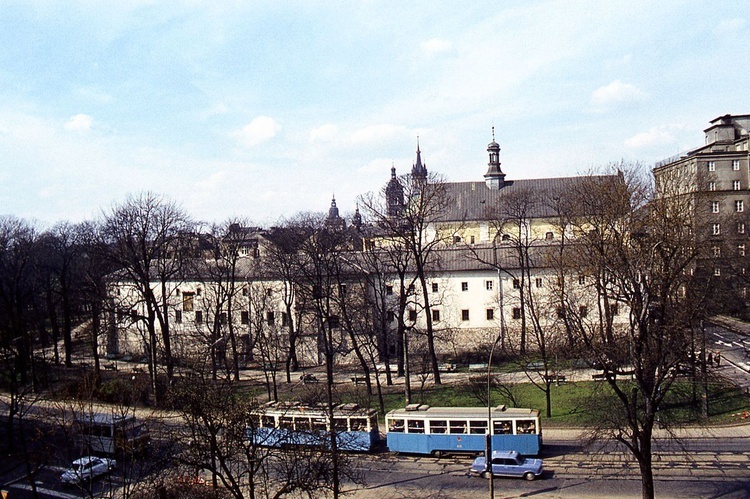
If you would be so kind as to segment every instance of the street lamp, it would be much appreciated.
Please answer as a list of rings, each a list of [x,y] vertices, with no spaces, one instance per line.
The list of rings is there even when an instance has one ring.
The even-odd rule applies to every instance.
[[[486,438],[486,447],[485,468],[489,478],[489,495],[490,499],[494,499],[494,478],[492,474],[491,462],[492,456],[492,437],[493,425],[492,412],[491,389],[491,376],[492,360],[495,348],[504,336],[503,326],[501,321],[501,331],[495,339],[492,345],[489,356],[487,370],[487,398],[488,424]]]

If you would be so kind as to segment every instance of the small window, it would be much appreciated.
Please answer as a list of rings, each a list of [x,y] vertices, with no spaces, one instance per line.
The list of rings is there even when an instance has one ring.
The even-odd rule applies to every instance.
[[[733,188],[736,192],[737,191],[741,190],[741,181],[737,180],[736,179],[733,183]]]
[[[179,324],[182,323],[182,311],[180,310],[176,310],[175,313],[175,322]]]
[[[183,296],[182,304],[184,312],[190,312],[194,310],[194,293],[190,292],[184,292],[182,296]]]
[[[410,284],[408,287],[408,293],[413,294],[415,291],[415,286],[414,284]]]
[[[711,209],[712,213],[719,213],[720,209],[720,207],[719,202],[715,201],[714,200],[711,204]]]
[[[424,420],[416,420],[408,419],[407,424],[408,433],[412,433],[423,434],[425,431],[425,425]]]
[[[273,311],[270,311],[266,312],[266,321],[268,325],[273,325],[275,321],[275,315]]]
[[[475,244],[475,237],[476,236],[472,235],[470,237],[470,244]]]
[[[417,311],[415,310],[410,310],[409,309],[408,314],[409,321],[414,322],[417,320]]]
[[[718,277],[719,276],[721,275],[721,271],[718,267],[714,269],[714,276]]]
[[[736,200],[734,204],[735,204],[735,212],[743,212],[744,210],[744,202],[741,200]]]
[[[714,172],[716,168],[715,162],[713,161],[709,161],[708,164],[708,171],[710,172]]]
[[[516,422],[517,434],[536,434],[536,425],[534,420],[519,420]]]
[[[580,306],[579,309],[579,314],[581,318],[587,317],[588,313],[588,307],[586,306]]]
[[[450,420],[449,422],[450,434],[466,434],[468,429],[467,421],[463,420]]]
[[[737,226],[737,233],[740,234],[744,234],[745,232],[745,224],[743,223],[738,223]]]
[[[440,320],[440,310],[432,309],[431,314],[432,312],[432,321],[435,322],[439,322]]]
[[[247,311],[241,311],[241,323],[247,325],[245,324],[249,324],[249,312]]]
[[[396,433],[403,433],[405,426],[405,421],[402,419],[391,419],[389,422],[388,431]]]
[[[201,311],[196,311],[195,314],[195,322],[199,324],[203,322],[203,312]]]
[[[579,276],[578,281],[580,286],[581,285],[585,285],[585,277],[583,276]]]
[[[735,171],[739,171],[740,169],[740,161],[738,160],[733,160],[732,163],[732,169]]]
[[[393,286],[391,285],[387,285],[386,288],[386,295],[393,295]]]
[[[517,279],[513,279],[513,288],[515,289],[519,289],[520,287],[520,281]]]
[[[338,315],[331,315],[328,319],[328,321],[330,328],[339,328],[340,326],[340,319]]]
[[[545,236],[545,240],[551,240],[555,237],[554,236],[553,232],[546,232]]]
[[[512,434],[512,425],[510,421],[503,421],[493,420],[493,428],[494,434]]]
[[[719,246],[713,246],[712,248],[712,252],[714,257],[720,257],[721,255],[721,250]]]
[[[464,292],[468,291],[468,282],[462,282],[461,284],[461,288],[462,292]]]
[[[448,432],[448,424],[447,420],[431,420],[430,423],[430,433],[437,434],[444,434]]]
[[[513,319],[517,319],[515,320],[521,319],[521,308],[519,307],[514,307],[512,310],[512,315]]]
[[[502,241],[510,241],[510,235],[506,234],[503,234],[501,238]]]
[[[541,278],[536,278],[535,280],[535,284],[537,288],[542,288],[543,286],[543,279]]]
[[[609,311],[610,309],[610,316],[617,316],[619,311],[619,309],[617,304],[610,304]]]
[[[490,291],[494,290],[493,289],[494,284],[492,280],[488,280],[486,281],[485,282],[485,286],[486,290]]]
[[[389,310],[388,312],[387,310],[387,319],[389,322],[393,322],[395,319],[395,314],[394,312]]]
[[[469,311],[468,309],[464,309],[461,311],[462,321],[468,321],[469,319]]]
[[[432,291],[433,293],[437,293],[439,290],[439,284],[434,282],[431,285]]]
[[[342,297],[346,296],[347,290],[347,285],[345,284],[340,284],[339,289],[339,293],[341,297]]]
[[[222,325],[227,323],[227,316],[226,312],[220,312],[218,316],[218,320],[219,324],[223,324]]]
[[[708,183],[708,190],[711,191],[715,191],[716,189],[716,183],[713,181],[709,182]]]
[[[266,290],[266,296],[271,297],[273,296],[273,290],[269,288],[269,289]]]
[[[454,244],[460,243],[461,241],[461,237],[457,235],[455,235],[454,234],[453,239]]]
[[[739,244],[737,250],[738,256],[742,256],[742,257],[746,256],[746,248],[745,244]]]
[[[470,434],[487,434],[487,420],[480,420],[478,421],[469,421],[469,430]]]
[[[287,327],[289,324],[288,316],[286,312],[282,312],[281,315],[281,326],[283,327]]]
[[[721,235],[721,229],[720,224],[716,223],[715,222],[712,226],[712,234],[715,235]]]
[[[494,320],[494,309],[490,308],[489,308],[487,309],[486,310],[486,319],[489,321]]]

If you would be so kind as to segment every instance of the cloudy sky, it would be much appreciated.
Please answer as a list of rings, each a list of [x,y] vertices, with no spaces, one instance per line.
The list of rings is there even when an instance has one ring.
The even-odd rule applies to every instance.
[[[427,167],[454,181],[483,180],[493,125],[508,179],[573,175],[621,159],[649,164],[701,144],[709,120],[727,113],[750,113],[747,56],[750,51],[750,18],[744,2],[556,0],[484,2],[373,0],[347,1],[95,0],[0,0],[0,212],[46,223],[94,218],[129,195],[151,190],[177,202],[196,219],[213,222],[239,215],[265,225],[300,211],[326,211],[334,194],[343,213],[352,213],[357,195],[382,188],[392,165],[405,174],[414,162],[417,136]]]

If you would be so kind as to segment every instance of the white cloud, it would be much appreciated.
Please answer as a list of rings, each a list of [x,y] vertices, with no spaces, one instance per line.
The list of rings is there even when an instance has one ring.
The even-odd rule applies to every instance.
[[[85,132],[90,131],[94,119],[90,116],[85,114],[76,114],[69,119],[62,127],[66,130],[76,132]]]
[[[421,50],[428,56],[433,56],[445,53],[451,52],[453,48],[452,42],[445,40],[435,38],[428,40],[421,43],[420,46]]]
[[[362,144],[378,142],[384,142],[393,139],[402,135],[408,131],[407,127],[389,124],[379,124],[370,126],[357,130],[352,134],[351,139],[352,143],[357,144]]]
[[[746,25],[746,20],[743,18],[733,18],[720,21],[715,31],[717,35],[721,35],[725,34],[729,32],[741,31]]]
[[[646,97],[646,94],[634,85],[628,83],[624,83],[618,80],[615,80],[607,85],[594,90],[591,96],[591,103],[598,109],[607,108],[613,106],[641,101]]]
[[[686,127],[676,124],[671,124],[651,128],[645,132],[641,132],[625,140],[625,144],[628,148],[635,149],[642,149],[674,143],[676,140],[672,132],[682,130]]]
[[[339,132],[339,127],[335,125],[331,124],[326,124],[311,130],[309,137],[310,142],[331,142],[338,136]]]
[[[243,145],[247,147],[253,147],[274,137],[278,133],[281,128],[280,124],[272,118],[267,116],[260,116],[255,118],[248,124],[233,133],[233,136]]]

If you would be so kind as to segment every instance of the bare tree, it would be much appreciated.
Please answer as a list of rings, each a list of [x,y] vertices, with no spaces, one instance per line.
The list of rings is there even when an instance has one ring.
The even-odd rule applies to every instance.
[[[400,245],[409,252],[411,263],[410,273],[414,274],[419,287],[421,310],[424,315],[426,327],[424,333],[430,358],[432,372],[435,384],[441,384],[436,351],[431,301],[427,281],[427,277],[436,259],[433,252],[452,238],[456,228],[446,229],[441,226],[442,216],[452,201],[442,177],[431,173],[427,178],[408,176],[397,178],[394,169],[392,182],[398,182],[401,192],[405,199],[394,213],[393,199],[389,199],[387,185],[379,195],[368,194],[360,198],[360,204],[369,219],[383,230],[381,238],[387,244]]]
[[[176,288],[172,284],[179,279],[184,259],[195,252],[193,236],[194,223],[176,204],[153,193],[144,193],[136,197],[129,197],[123,204],[114,207],[105,217],[102,227],[102,247],[107,249],[107,256],[120,269],[121,279],[131,285],[143,313],[137,319],[147,328],[149,367],[155,399],[159,398],[157,382],[160,352],[163,356],[168,381],[174,377],[174,367],[170,321],[170,300]]]
[[[678,371],[691,355],[690,328],[701,317],[704,292],[698,287],[691,270],[697,254],[696,238],[690,208],[691,199],[681,196],[653,197],[652,182],[635,167],[617,176],[589,177],[574,194],[580,209],[576,230],[579,235],[575,271],[595,282],[596,312],[586,315],[572,304],[566,312],[574,323],[575,334],[582,347],[580,351],[592,364],[602,368],[605,381],[613,396],[607,399],[607,407],[598,412],[593,436],[618,440],[628,448],[638,463],[641,474],[643,498],[654,498],[652,458],[653,431],[658,419],[669,429],[670,415],[664,401],[672,389]],[[628,321],[614,321],[618,305],[627,308]]]

